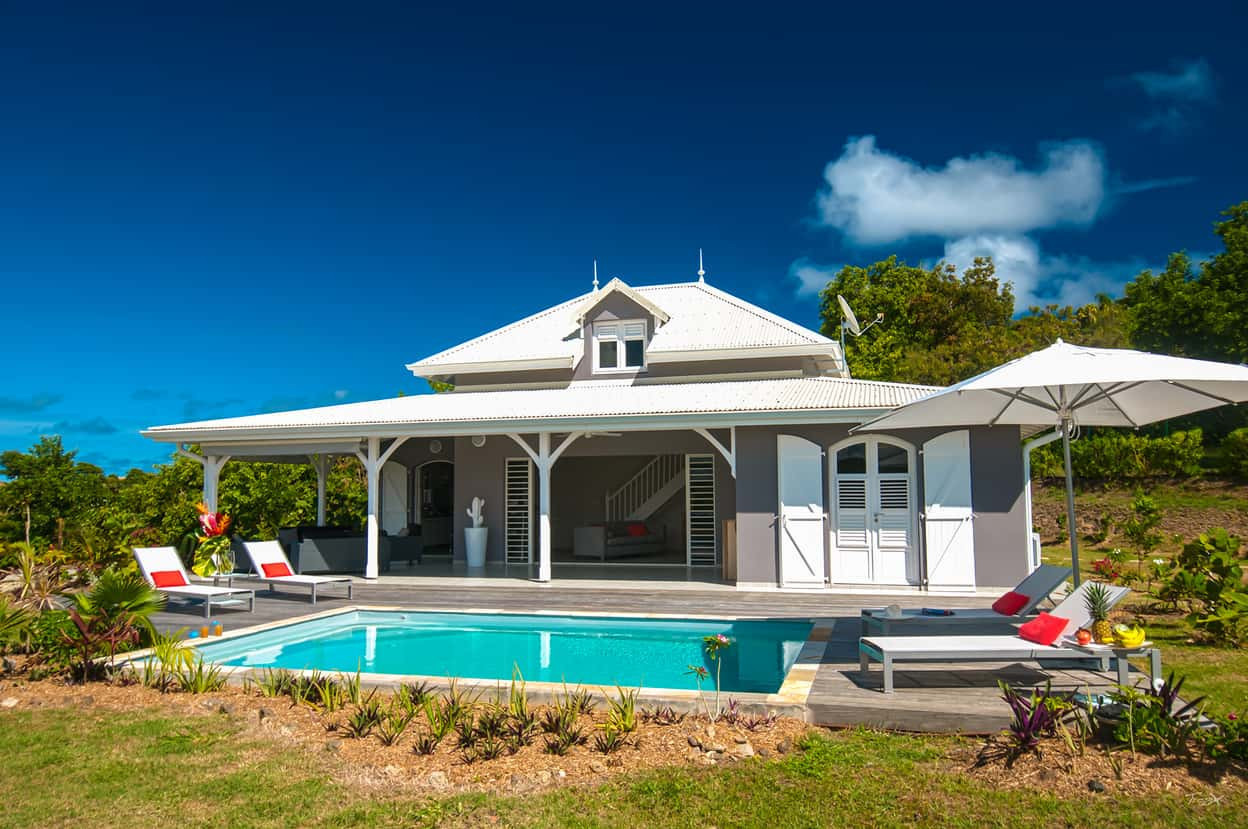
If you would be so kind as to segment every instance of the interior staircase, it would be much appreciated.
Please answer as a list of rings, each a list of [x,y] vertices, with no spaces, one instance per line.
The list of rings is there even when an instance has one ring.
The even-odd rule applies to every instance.
[[[605,496],[605,517],[608,522],[621,521],[643,521],[648,519],[685,486],[685,456],[680,454],[657,455],[626,482]]]

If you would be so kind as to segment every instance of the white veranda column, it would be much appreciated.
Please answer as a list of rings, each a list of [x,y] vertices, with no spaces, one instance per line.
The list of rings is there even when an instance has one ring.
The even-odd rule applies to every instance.
[[[572,431],[552,452],[550,433],[538,433],[538,449],[535,453],[531,446],[517,434],[508,434],[532,459],[536,468],[538,477],[538,524],[539,534],[538,557],[538,581],[547,582],[551,580],[552,574],[551,493],[550,480],[554,464],[570,444],[585,433]]]
[[[219,484],[221,471],[230,456],[214,456],[210,455],[200,459],[203,469],[203,488],[202,493],[203,501],[212,512],[218,511],[219,497]]]
[[[544,582],[551,581],[551,567],[552,547],[550,513],[550,479],[552,462],[550,455],[550,433],[540,433],[537,466],[539,489],[539,559],[538,580]]]
[[[406,441],[405,437],[396,438],[383,453],[380,448],[381,438],[371,437],[367,439],[367,454],[356,451],[365,468],[367,484],[367,505],[366,534],[367,548],[365,571],[365,579],[377,579],[379,572],[380,545],[379,494],[381,468],[399,446]]]
[[[367,545],[365,578],[374,579],[379,576],[379,552],[380,542],[378,513],[379,503],[379,478],[381,465],[378,461],[380,450],[380,438],[368,438],[367,443],[367,458],[365,462],[367,489],[366,539]]]

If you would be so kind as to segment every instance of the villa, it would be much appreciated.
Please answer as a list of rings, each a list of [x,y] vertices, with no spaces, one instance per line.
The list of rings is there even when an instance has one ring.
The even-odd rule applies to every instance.
[[[358,571],[371,580],[388,569],[418,575],[434,561],[461,567],[473,498],[484,498],[485,566],[545,581],[570,566],[599,569],[597,578],[622,578],[631,566],[685,580],[693,574],[747,588],[968,590],[1014,584],[1035,568],[1022,431],[1016,426],[853,432],[853,428],[934,391],[929,387],[852,379],[840,343],[711,286],[700,274],[695,282],[634,287],[617,280],[407,366],[413,375],[453,387],[446,392],[149,428],[143,434],[203,463],[205,501],[215,509],[220,471],[228,460],[311,463],[318,472],[318,524],[325,524],[325,481],[331,457],[358,456],[369,482],[366,530],[362,537],[322,527],[293,529],[284,537],[297,570]]]

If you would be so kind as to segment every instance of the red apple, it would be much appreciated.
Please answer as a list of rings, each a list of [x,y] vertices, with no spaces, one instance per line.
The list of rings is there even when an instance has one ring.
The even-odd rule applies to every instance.
[[[1088,645],[1093,639],[1091,631],[1085,628],[1080,628],[1076,633],[1076,640],[1079,645]]]

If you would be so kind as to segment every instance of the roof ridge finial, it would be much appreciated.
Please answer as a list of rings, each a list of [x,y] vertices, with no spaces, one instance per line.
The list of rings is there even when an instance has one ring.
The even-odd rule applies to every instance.
[[[594,259],[593,264],[593,291],[596,292],[599,290],[599,282],[597,270],[597,261],[598,260]]]
[[[700,284],[705,283],[705,271],[703,265],[703,253],[702,248],[699,248],[699,268],[697,272],[698,276],[698,281]]]

